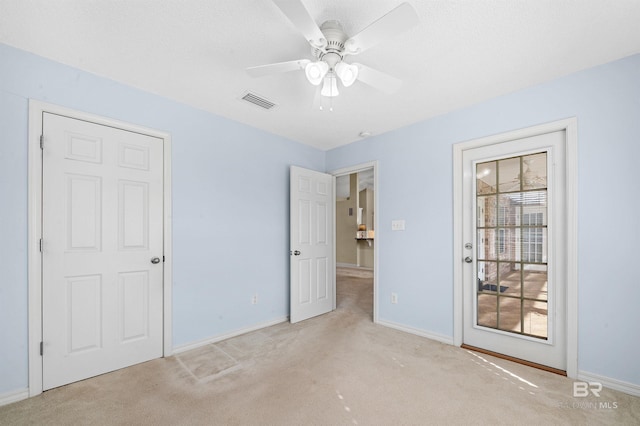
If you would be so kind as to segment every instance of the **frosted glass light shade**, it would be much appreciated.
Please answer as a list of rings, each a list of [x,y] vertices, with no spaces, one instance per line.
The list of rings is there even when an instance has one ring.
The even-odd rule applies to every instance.
[[[358,72],[359,70],[357,66],[344,63],[345,62],[339,62],[335,67],[336,73],[341,80],[342,84],[346,87],[348,87],[354,83],[358,76]]]
[[[324,77],[324,82],[322,90],[320,95],[327,97],[334,97],[339,95],[337,84],[337,80],[335,75],[332,71]]]
[[[322,61],[315,62],[311,62],[305,66],[305,73],[308,80],[311,84],[315,85],[319,85],[323,80],[329,69],[328,64]]]

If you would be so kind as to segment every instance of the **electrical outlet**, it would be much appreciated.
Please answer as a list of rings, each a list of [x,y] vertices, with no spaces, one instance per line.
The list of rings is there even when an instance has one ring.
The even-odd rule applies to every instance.
[[[251,300],[251,303],[254,305],[258,303],[258,294],[256,294],[258,293],[254,294]]]
[[[393,304],[397,304],[398,302],[398,297],[397,293],[391,293],[391,303]]]

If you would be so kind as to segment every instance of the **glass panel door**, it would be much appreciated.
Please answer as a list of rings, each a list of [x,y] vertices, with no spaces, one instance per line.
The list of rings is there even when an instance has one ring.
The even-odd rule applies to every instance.
[[[558,369],[565,370],[567,363],[567,239],[566,134],[564,130],[554,131],[512,139],[497,137],[471,143],[461,151],[460,194],[461,241],[459,241],[462,302],[462,343],[470,347],[476,347]]]

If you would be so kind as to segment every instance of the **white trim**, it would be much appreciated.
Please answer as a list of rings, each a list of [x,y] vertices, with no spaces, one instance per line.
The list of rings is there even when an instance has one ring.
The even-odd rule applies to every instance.
[[[39,250],[39,239],[42,234],[41,221],[42,167],[41,151],[39,147],[39,138],[42,131],[42,116],[44,108],[35,101],[30,100],[29,104],[28,143],[28,330],[29,334],[28,345],[29,371],[28,369],[29,396],[39,395],[43,391],[42,380],[42,359],[39,352],[39,345],[42,337],[41,277],[42,278],[41,258]]]
[[[374,174],[374,188],[375,192],[374,197],[374,230],[379,230],[379,201],[380,197],[379,184],[379,170],[378,160],[368,162],[331,171],[329,173],[336,177],[355,173],[373,168]],[[373,287],[373,323],[379,323],[378,312],[379,301],[378,294],[379,258],[380,233],[376,231],[374,247],[374,268]],[[336,251],[334,246],[334,266],[336,263],[335,255]],[[334,226],[335,227],[335,219]]]
[[[189,343],[184,345],[180,345],[173,348],[173,354],[175,355],[204,346],[215,343],[235,337],[251,332],[259,330],[288,321],[290,317],[286,316],[281,318],[240,329],[235,330],[227,333]]]
[[[578,373],[578,264],[577,165],[577,119],[574,117],[557,121],[459,143],[453,145],[453,219],[454,223],[453,236],[454,282],[454,324],[453,345],[460,346],[463,342],[463,296],[462,292],[463,262],[454,260],[460,259],[463,252],[462,223],[463,212],[462,207],[462,172],[463,168],[462,159],[463,151],[471,149],[563,130],[566,132],[566,150],[565,154],[566,172],[567,277],[566,342],[566,370],[568,378],[575,378]]]
[[[42,302],[41,285],[42,273],[39,243],[42,233],[41,223],[42,219],[42,157],[40,147],[40,136],[42,132],[43,113],[47,112],[152,136],[163,140],[164,172],[164,215],[163,222],[164,239],[163,298],[163,356],[172,355],[172,250],[171,171],[171,136],[167,133],[128,123],[70,109],[56,105],[30,99],[29,104],[28,149],[28,305],[29,309],[28,320],[28,332],[29,382],[28,395],[33,396],[42,393],[42,358],[40,354],[40,343],[42,339]]]
[[[462,159],[463,153],[463,149],[457,144],[453,144],[453,250],[452,255],[454,260],[453,281],[453,345],[460,346],[463,344],[463,290],[462,282],[463,276],[463,267],[462,262],[456,262],[455,259],[459,259],[460,254],[464,246],[462,229],[463,215],[462,203],[463,199],[462,192],[463,175],[462,177],[463,163]]]
[[[22,389],[24,390],[8,392],[0,395],[0,407],[6,405],[23,400],[29,398],[29,389]]]
[[[336,266],[337,267],[343,267],[354,268],[358,268],[360,267],[356,264],[346,263],[338,263],[337,261]]]
[[[577,379],[582,381],[589,382],[597,382],[601,384],[605,387],[626,393],[633,396],[640,397],[640,385],[635,384],[591,373],[583,371],[579,371],[577,375]]]
[[[173,355],[173,331],[172,290],[173,279],[172,268],[173,264],[172,239],[172,146],[171,135],[167,133],[161,133],[164,143],[164,150],[163,155],[164,159],[163,198],[163,210],[164,214],[163,223],[163,235],[164,239],[163,246],[164,259],[163,280],[163,318],[164,322],[163,327],[163,356],[166,357]]]
[[[332,249],[331,260],[332,258],[331,271],[332,284],[333,290],[332,311],[337,310],[337,285],[336,258],[337,246],[336,248],[337,234],[336,221],[337,215],[336,176],[331,176],[332,188],[331,210],[332,222],[332,227],[331,231],[332,243],[331,251]]]
[[[578,157],[577,122],[575,118],[565,120],[566,143],[565,164],[566,173],[565,180],[566,211],[567,243],[566,247],[567,253],[567,307],[566,311],[567,337],[566,347],[567,353],[567,376],[574,379],[578,373],[578,197],[578,176],[577,161]]]
[[[384,320],[379,320],[377,324],[390,328],[426,338],[450,345],[453,345],[453,339],[449,336],[447,336],[423,330],[388,321]]]

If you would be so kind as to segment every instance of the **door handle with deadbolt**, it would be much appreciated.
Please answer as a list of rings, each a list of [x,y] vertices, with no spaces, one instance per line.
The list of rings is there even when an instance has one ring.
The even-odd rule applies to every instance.
[[[156,264],[160,263],[160,258],[159,257],[155,257],[151,258],[151,264]]]
[[[467,263],[472,263],[473,260],[472,259],[470,256],[468,256],[464,258],[464,261]]]

